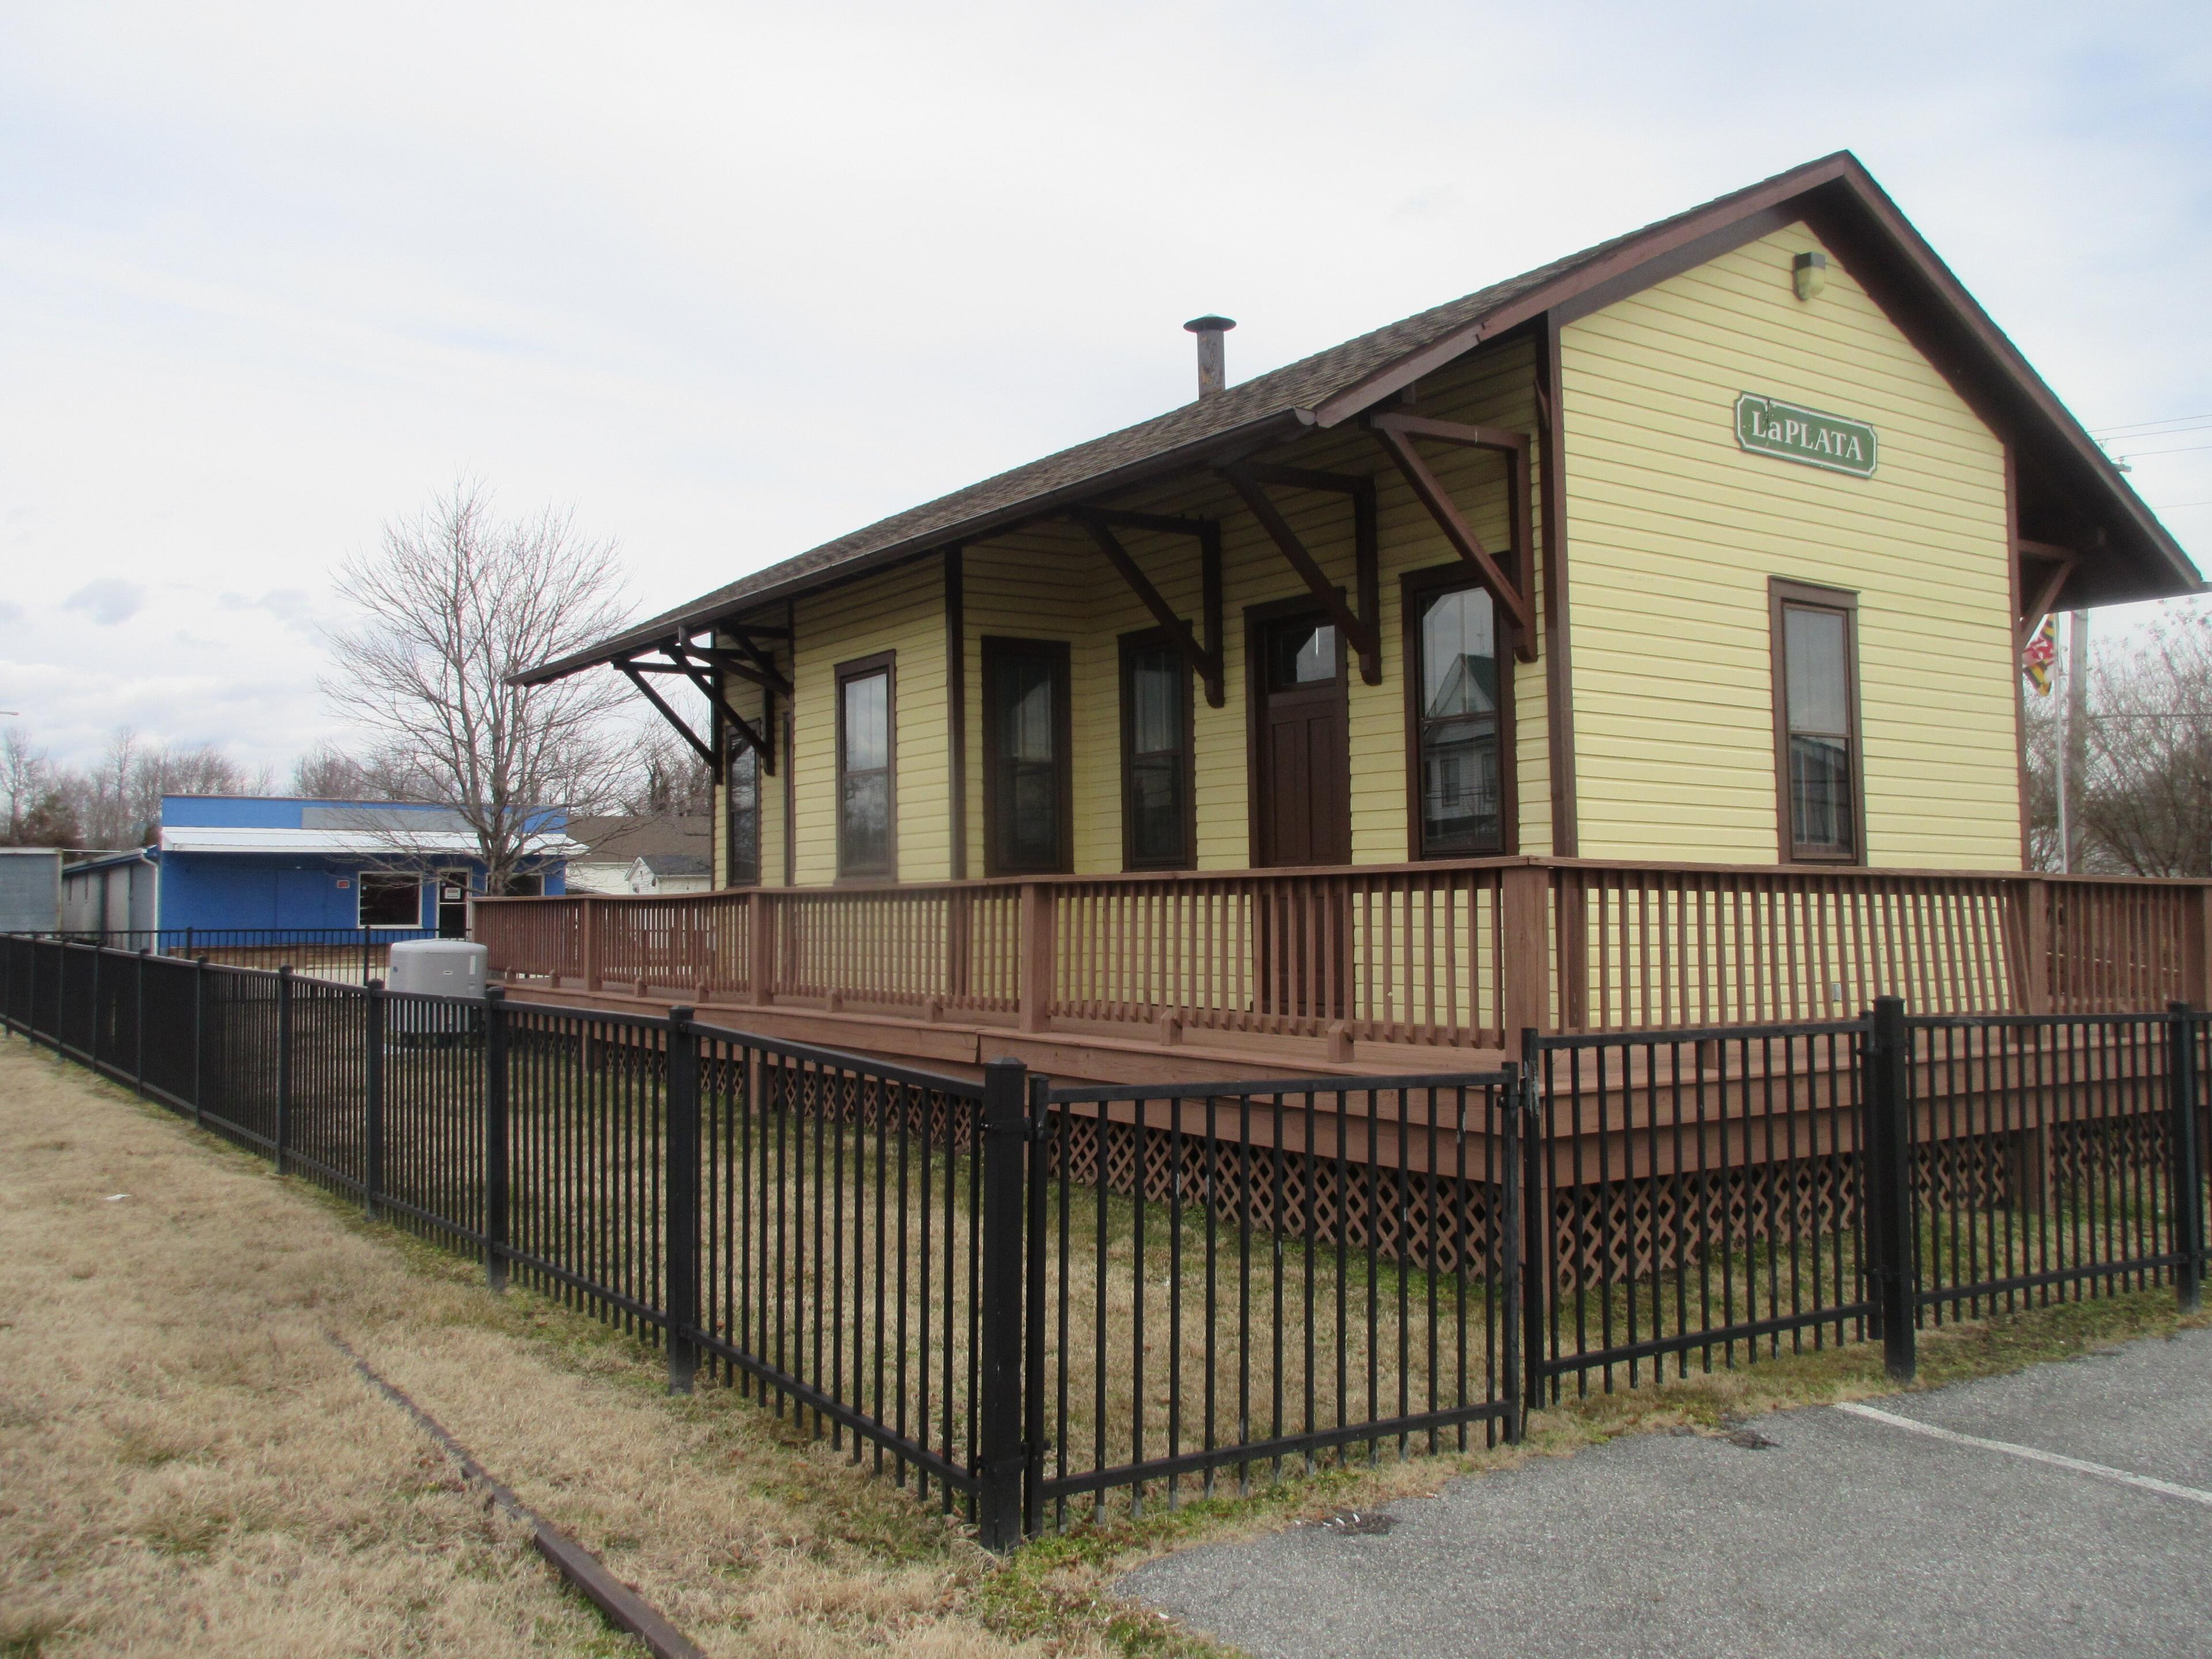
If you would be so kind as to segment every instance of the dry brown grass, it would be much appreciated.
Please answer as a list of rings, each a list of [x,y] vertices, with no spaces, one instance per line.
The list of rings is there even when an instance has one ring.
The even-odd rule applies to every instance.
[[[579,1536],[714,1654],[979,1656],[1017,1651],[962,1609],[989,1563],[945,1523],[818,1448],[783,1443],[773,1419],[722,1389],[670,1403],[647,1352],[526,1294],[492,1298],[467,1264],[353,1221],[344,1208],[10,1038],[0,1054],[0,1654],[586,1655],[638,1650],[555,1582],[513,1529],[493,1520],[405,1418],[366,1388],[324,1336],[335,1332],[435,1415],[527,1502]]]

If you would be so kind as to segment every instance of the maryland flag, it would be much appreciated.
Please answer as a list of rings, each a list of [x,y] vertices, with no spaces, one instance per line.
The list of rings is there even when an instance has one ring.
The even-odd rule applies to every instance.
[[[2052,672],[2057,652],[2057,616],[2052,613],[2045,616],[2038,629],[2022,653],[2022,670],[2038,695],[2047,696],[2051,692],[2054,677]]]

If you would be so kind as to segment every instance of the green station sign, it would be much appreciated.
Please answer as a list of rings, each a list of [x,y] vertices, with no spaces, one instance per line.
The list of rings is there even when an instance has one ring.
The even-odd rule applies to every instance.
[[[1872,476],[1877,462],[1877,437],[1873,426],[1754,393],[1740,393],[1735,404],[1736,436],[1741,449],[1863,477]]]

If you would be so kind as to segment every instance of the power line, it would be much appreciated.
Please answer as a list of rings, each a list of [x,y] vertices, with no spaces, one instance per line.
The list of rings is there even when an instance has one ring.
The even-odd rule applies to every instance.
[[[2130,460],[2168,454],[2201,452],[2212,449],[2212,444],[2148,451],[2128,450],[2120,459]]]
[[[2101,438],[2125,434],[2145,435],[2166,435],[2154,429],[2180,426],[2188,423],[2212,424],[2212,414],[2171,417],[2160,420],[2118,425],[2107,428],[2092,429],[2092,435]]]

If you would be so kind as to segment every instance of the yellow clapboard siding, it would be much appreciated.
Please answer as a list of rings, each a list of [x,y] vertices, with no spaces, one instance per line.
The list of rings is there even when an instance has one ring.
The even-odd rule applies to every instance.
[[[797,601],[794,617],[793,726],[797,883],[801,885],[823,884],[836,879],[836,670],[838,664],[888,651],[895,653],[896,857],[897,878],[908,881],[943,879],[950,871],[943,561],[933,556]]]
[[[1585,856],[1774,861],[1778,850],[1768,579],[1778,576],[1857,592],[1867,852],[1876,866],[2015,867],[2021,857],[2003,447],[1856,283],[1832,250],[1826,290],[1811,303],[1796,301],[1790,282],[1792,257],[1822,246],[1799,225],[1778,232],[1570,325],[1562,337],[1580,846]],[[1875,475],[1862,480],[1738,449],[1733,403],[1743,391],[1771,396],[1873,423],[1881,447]]]

